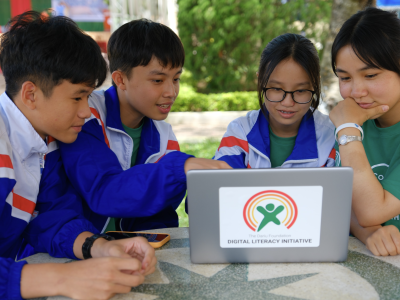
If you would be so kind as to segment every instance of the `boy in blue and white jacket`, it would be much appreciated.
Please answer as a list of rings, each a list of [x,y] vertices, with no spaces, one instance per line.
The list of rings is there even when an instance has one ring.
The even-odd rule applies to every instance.
[[[103,92],[94,92],[89,101],[92,114],[85,124],[75,143],[71,144],[59,143],[62,159],[68,176],[75,188],[85,200],[85,215],[101,231],[120,229],[129,231],[171,227],[178,227],[178,219],[176,211],[186,192],[186,172],[190,169],[204,169],[229,168],[226,163],[192,157],[179,151],[179,145],[170,125],[164,121],[179,93],[179,82],[184,62],[184,49],[177,35],[167,26],[146,20],[136,20],[123,25],[112,34],[108,43],[108,55],[113,82],[113,87]]]
[[[86,117],[90,116],[87,99],[96,84],[101,85],[105,78],[107,69],[97,44],[77,27],[70,19],[61,17],[43,18],[38,12],[27,12],[10,21],[10,30],[1,37],[0,62],[6,81],[6,92],[0,96],[0,225],[2,229],[0,233],[0,299],[16,299],[58,295],[80,298],[99,297],[108,298],[118,292],[129,292],[132,286],[136,286],[144,280],[143,275],[153,272],[155,263],[154,251],[145,240],[108,241],[93,234],[99,232],[83,215],[81,200],[67,180],[59,156],[45,157],[58,146],[50,139],[51,135],[69,144],[75,140]],[[112,254],[121,258],[96,259],[70,264],[43,264],[27,265],[25,261],[15,262],[15,258],[31,254],[37,252],[47,252],[56,257],[68,257],[74,259],[86,257],[106,257]],[[95,285],[110,287],[109,291],[93,290]],[[95,274],[109,272],[110,279],[102,278]],[[134,253],[135,244],[143,247],[144,251]],[[131,257],[136,255],[148,257],[141,261]],[[125,274],[121,269],[137,272],[133,275]],[[45,166],[45,161],[58,170],[55,174],[52,168]],[[89,251],[82,251],[85,244],[91,247]],[[73,57],[77,51],[80,57]]]

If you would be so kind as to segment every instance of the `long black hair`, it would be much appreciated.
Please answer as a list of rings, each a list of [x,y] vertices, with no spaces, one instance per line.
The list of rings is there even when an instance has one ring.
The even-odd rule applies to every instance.
[[[263,89],[267,84],[270,77],[276,66],[282,61],[291,58],[305,69],[310,79],[315,95],[310,106],[314,108],[311,113],[313,113],[320,103],[320,94],[321,90],[319,58],[317,50],[311,41],[303,36],[297,34],[287,33],[275,38],[267,44],[261,55],[261,58],[258,73],[259,71],[258,82],[258,97],[260,108],[264,113],[264,104]]]
[[[375,8],[368,8],[355,14],[344,23],[334,41],[331,54],[332,64],[332,68],[336,75],[336,58],[340,49],[346,46],[350,45],[357,56],[362,61],[368,66],[376,68],[389,70],[395,72],[400,75],[400,21],[395,13]]]

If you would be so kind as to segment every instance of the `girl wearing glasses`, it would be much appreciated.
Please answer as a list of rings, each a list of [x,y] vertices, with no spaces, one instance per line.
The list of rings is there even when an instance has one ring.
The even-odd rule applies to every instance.
[[[369,8],[354,15],[344,23],[332,46],[332,66],[339,79],[340,92],[344,99],[330,112],[330,117],[336,128],[340,157],[338,154],[337,165],[353,167],[354,173],[352,207],[351,232],[364,243],[374,255],[400,255],[400,222],[399,218],[400,210],[400,49],[400,21],[395,13],[373,8]]]
[[[293,34],[284,34],[273,39],[262,52],[258,75],[258,97],[260,106],[259,110],[249,112],[245,117],[241,117],[231,122],[216,152],[214,159],[225,161],[234,168],[264,168],[285,167],[283,168],[334,166],[335,154],[335,148],[334,127],[328,117],[317,110],[320,100],[320,71],[318,54],[311,41],[301,35]]]

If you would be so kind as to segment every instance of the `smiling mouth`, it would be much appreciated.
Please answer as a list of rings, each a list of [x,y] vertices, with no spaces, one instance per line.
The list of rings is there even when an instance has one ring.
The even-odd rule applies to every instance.
[[[292,111],[288,111],[278,110],[280,112],[284,114],[293,114],[296,112]]]
[[[157,103],[157,107],[158,106],[165,109],[171,106],[173,104],[168,104],[158,105]]]

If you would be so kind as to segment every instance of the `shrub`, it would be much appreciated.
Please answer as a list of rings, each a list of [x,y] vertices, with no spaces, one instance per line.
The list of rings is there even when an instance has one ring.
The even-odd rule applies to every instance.
[[[209,93],[214,92],[242,91],[255,90],[256,86],[256,75],[260,55],[262,50],[271,39],[286,32],[301,33],[315,41],[323,42],[326,37],[331,8],[332,0],[178,0],[179,7],[178,18],[178,27],[180,36],[186,51],[186,59],[185,68],[192,72],[197,91]],[[321,43],[319,43],[317,48],[322,48]]]
[[[175,112],[181,112],[190,111],[194,112],[209,111],[242,111],[259,109],[257,93],[253,91],[249,92],[235,92],[223,93],[207,94],[197,93],[192,86],[185,84],[181,84],[179,95],[172,109]]]

